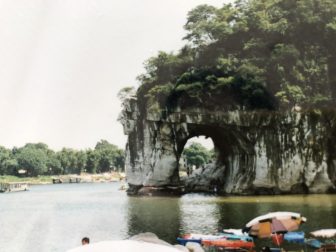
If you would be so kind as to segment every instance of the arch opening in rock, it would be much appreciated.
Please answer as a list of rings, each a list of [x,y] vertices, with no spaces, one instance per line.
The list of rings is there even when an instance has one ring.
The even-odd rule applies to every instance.
[[[193,192],[198,191],[210,193],[216,193],[221,190],[225,182],[225,165],[224,161],[226,160],[224,152],[219,149],[220,144],[220,140],[217,138],[217,147],[215,147],[214,140],[219,135],[215,133],[220,131],[213,130],[212,132],[205,131],[200,130],[204,135],[197,133],[182,141],[180,148],[178,148],[179,154],[179,160],[178,165],[180,180],[185,189],[186,192]]]
[[[184,147],[179,159],[178,166],[180,178],[191,176],[193,172],[198,169],[203,168],[210,163],[213,163],[215,160],[214,150],[214,146],[213,142],[211,138],[207,138],[202,135],[200,136],[196,136],[188,139]]]

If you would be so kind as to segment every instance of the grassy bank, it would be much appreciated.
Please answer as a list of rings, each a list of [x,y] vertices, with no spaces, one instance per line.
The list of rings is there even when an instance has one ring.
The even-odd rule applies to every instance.
[[[0,176],[0,183],[17,182],[26,182],[30,184],[45,184],[52,183],[52,176],[47,176],[29,177],[21,177],[5,175],[6,176]]]
[[[111,172],[111,173],[95,174],[87,174],[87,173],[79,175],[71,174],[73,175],[60,175],[48,176],[26,177],[21,177],[5,175],[4,176],[0,176],[0,183],[17,182],[26,182],[30,184],[51,184],[54,177],[60,179],[65,182],[69,181],[70,178],[80,178],[81,182],[108,182],[119,181],[125,178],[125,173]]]

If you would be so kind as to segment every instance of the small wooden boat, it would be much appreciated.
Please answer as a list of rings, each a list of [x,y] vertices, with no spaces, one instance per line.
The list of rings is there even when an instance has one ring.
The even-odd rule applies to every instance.
[[[254,246],[255,248],[254,242],[241,240],[235,240],[223,239],[220,239],[216,240],[202,240],[202,244],[206,246],[211,246],[229,248],[241,248],[252,249]]]
[[[24,191],[28,190],[28,183],[24,182],[10,182],[6,183],[0,183],[0,192],[13,192]]]
[[[58,184],[63,183],[63,180],[60,178],[52,178],[52,183],[54,184]]]

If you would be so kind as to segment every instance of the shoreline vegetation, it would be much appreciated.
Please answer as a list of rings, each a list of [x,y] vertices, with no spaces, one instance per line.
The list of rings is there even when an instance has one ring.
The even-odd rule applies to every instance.
[[[100,174],[109,173],[115,171],[124,171],[125,164],[124,159],[125,154],[123,149],[121,149],[105,140],[100,140],[93,149],[78,150],[69,148],[63,148],[59,151],[55,151],[49,148],[47,144],[43,143],[28,143],[21,147],[14,147],[10,150],[0,145],[0,176],[8,176],[5,180],[11,180],[13,176],[31,178],[40,178],[38,179],[28,179],[35,181],[43,181],[51,176],[60,176],[65,175],[74,176],[71,174]]]
[[[7,175],[0,176],[0,183],[4,183],[23,182],[27,183],[30,185],[34,185],[53,184],[53,180],[60,181],[63,183],[77,183],[70,181],[79,181],[78,183],[91,183],[110,182],[114,182],[123,181],[125,178],[125,173],[121,172],[108,172],[106,173],[97,174],[83,173],[79,174],[81,175],[76,174],[58,175],[44,175],[33,177],[22,177]]]

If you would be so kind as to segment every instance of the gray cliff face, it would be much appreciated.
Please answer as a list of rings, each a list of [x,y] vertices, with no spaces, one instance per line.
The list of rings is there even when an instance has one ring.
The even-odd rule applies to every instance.
[[[231,194],[266,194],[289,193],[324,193],[334,190],[336,182],[336,174],[335,170],[336,162],[336,111],[282,112],[256,111],[252,112],[242,111],[234,111],[218,112],[196,109],[185,111],[176,110],[168,114],[148,111],[140,113],[135,97],[126,101],[120,119],[124,127],[124,131],[128,138],[126,150],[126,168],[127,180],[131,189],[129,193],[147,193],[155,189],[173,188],[182,185],[178,173],[178,163],[185,144],[189,138],[202,135],[212,138],[217,156],[217,162],[198,171],[186,180],[184,185],[188,191],[214,191]]]

